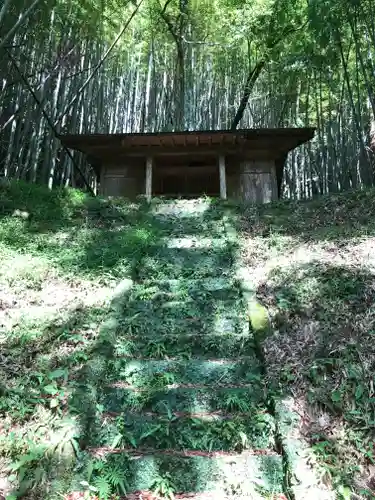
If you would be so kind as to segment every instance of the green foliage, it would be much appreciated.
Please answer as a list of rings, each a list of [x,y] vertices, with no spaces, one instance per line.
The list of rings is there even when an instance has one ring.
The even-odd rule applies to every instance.
[[[306,434],[324,471],[325,480],[333,485],[339,498],[348,498],[349,491],[361,498],[372,498],[372,478],[366,473],[368,465],[375,463],[372,446],[374,405],[373,384],[373,340],[374,300],[372,258],[373,238],[375,231],[373,215],[375,211],[373,189],[326,197],[310,203],[280,203],[267,207],[259,207],[257,225],[254,230],[255,216],[249,212],[244,218],[252,238],[259,239],[253,249],[270,267],[266,279],[257,292],[270,311],[274,333],[263,342],[267,364],[268,379],[277,394],[292,394],[305,400],[312,422],[306,427]],[[278,239],[280,244],[271,246],[270,237],[264,235],[266,228],[271,229],[273,239]]]
[[[152,488],[155,495],[171,500],[175,498],[174,494],[176,491],[173,481],[169,473],[165,473],[164,475],[157,478],[155,480]]]
[[[135,280],[115,309],[108,300],[105,305],[85,307],[81,305],[65,319],[59,316],[53,323],[21,323],[9,337],[4,351],[7,361],[0,402],[3,417],[11,415],[4,437],[0,441],[1,453],[12,465],[14,483],[44,497],[79,489],[103,499],[133,491],[133,484],[139,477],[158,494],[170,498],[187,489],[196,472],[185,465],[173,470],[174,457],[169,457],[170,467],[159,466],[158,453],[143,457],[145,470],[137,469],[136,449],[164,451],[206,453],[228,451],[236,454],[249,449],[274,450],[277,423],[269,412],[270,387],[278,395],[303,383],[310,402],[342,420],[344,428],[337,440],[324,431],[310,433],[311,444],[339,494],[344,498],[358,473],[358,452],[368,464],[374,462],[371,433],[374,409],[371,356],[364,357],[363,346],[372,353],[372,273],[312,260],[309,265],[281,266],[283,261],[276,258],[278,264],[258,293],[262,303],[266,304],[275,333],[264,339],[268,357],[279,338],[293,338],[293,347],[300,345],[295,336],[307,318],[313,318],[321,324],[317,350],[304,349],[303,354],[312,355],[299,366],[300,352],[292,358],[281,357],[279,350],[265,380],[256,352],[254,340],[246,329],[246,304],[235,281],[203,280],[199,269],[190,280],[170,280],[170,265],[162,267],[163,262],[180,252],[164,253],[171,229],[183,235],[186,228],[196,230],[203,224],[208,232],[211,222],[221,220],[221,207],[210,203],[204,216],[172,216],[172,221],[140,206],[136,215],[129,205],[113,205],[102,200],[86,202],[79,201],[63,224],[85,221],[76,232],[96,228],[101,235],[121,233],[131,252],[137,247],[135,271],[142,266],[145,256],[158,256],[145,282]],[[265,259],[291,249],[307,236],[298,232],[300,222],[291,216],[286,224],[283,205],[258,209],[265,214],[263,221],[272,225],[272,232],[261,236]],[[38,281],[35,273],[23,267],[20,276],[6,277],[7,286],[18,286],[21,280],[31,297],[40,293],[49,275]],[[362,336],[343,343],[341,327],[347,318],[355,318]],[[232,270],[235,248],[217,245],[210,247],[210,254],[228,257],[224,270]],[[308,219],[312,205],[318,227],[322,227],[323,207],[312,204],[300,207]],[[85,449],[98,446],[107,450],[102,459],[93,460]],[[28,429],[26,438],[14,439],[13,425]],[[187,251],[175,266],[182,267],[191,257]],[[343,212],[344,200],[338,199],[336,214]],[[111,277],[117,262],[106,261]],[[358,197],[364,205],[370,200],[363,194]],[[266,498],[271,496],[268,486],[262,486]],[[262,477],[273,477],[271,471],[262,471]],[[281,358],[282,366],[276,377],[271,369],[277,370]],[[287,238],[289,231],[293,234],[293,246]],[[282,353],[294,352],[288,344]],[[39,259],[47,258],[40,249]],[[61,270],[57,276],[66,279]],[[129,229],[130,221],[137,223]]]
[[[170,409],[167,415],[152,419],[139,417],[117,417],[115,423],[115,429],[106,431],[111,435],[105,436],[106,432],[101,432],[105,441],[111,442],[111,448],[144,447],[148,448],[183,450],[220,451],[239,451],[250,448],[265,449],[272,445],[272,437],[274,429],[273,419],[261,409],[256,410],[253,406],[246,416],[232,416],[228,418],[203,420],[197,417],[187,418],[176,416]]]
[[[100,499],[106,500],[113,497],[113,495],[126,495],[127,491],[126,468],[123,458],[119,461],[116,456],[111,456],[106,460],[95,460],[89,461],[86,470],[87,479],[83,485],[96,492]]]
[[[115,207],[112,203],[105,200],[90,198],[77,190],[67,189],[55,189],[51,191],[41,186],[19,182],[12,182],[8,186],[0,188],[0,237],[2,245],[35,256],[43,257],[64,273],[83,277],[101,274],[101,280],[112,281],[117,278],[132,275],[137,264],[143,257],[147,248],[155,244],[158,238],[158,229],[154,226],[150,225],[142,210],[140,205],[133,207],[119,203]],[[27,219],[13,216],[16,210],[28,213]],[[119,231],[119,226],[125,230]]]
[[[17,378],[16,384],[10,387],[3,387],[0,408],[0,413],[6,413],[11,411],[14,419],[21,421],[34,413],[35,405],[44,405],[59,413],[62,411],[66,397],[66,386],[68,374],[67,369],[59,369],[51,372],[43,373],[39,372],[29,371],[26,376]],[[27,391],[24,390],[26,385]],[[65,381],[61,380],[63,377]]]

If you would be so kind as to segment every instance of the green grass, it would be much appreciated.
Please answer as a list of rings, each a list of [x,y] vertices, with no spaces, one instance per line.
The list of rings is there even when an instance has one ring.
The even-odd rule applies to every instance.
[[[25,491],[34,498],[52,498],[55,490],[52,471],[59,471],[54,480],[64,482],[64,475],[79,451],[79,421],[70,411],[68,401],[75,389],[81,369],[94,355],[101,326],[110,311],[109,299],[119,278],[132,277],[148,246],[157,242],[159,230],[149,224],[144,203],[132,204],[90,198],[79,191],[58,189],[51,191],[38,186],[15,182],[0,189],[0,298],[2,317],[0,332],[1,361],[0,366],[0,478],[9,476],[9,463],[15,475],[7,486],[21,484],[20,494]]]

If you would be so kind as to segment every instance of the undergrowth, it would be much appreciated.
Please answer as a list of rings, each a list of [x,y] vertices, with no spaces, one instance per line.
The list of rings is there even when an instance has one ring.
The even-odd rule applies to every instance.
[[[375,190],[366,190],[328,196],[309,202],[290,202],[276,203],[271,206],[249,207],[242,211],[243,257],[257,282],[259,299],[267,306],[272,318],[273,333],[264,343],[270,387],[282,395],[293,395],[295,404],[303,418],[302,435],[308,439],[321,466],[322,480],[335,489],[339,498],[375,498],[375,457],[373,445],[375,436],[374,346],[375,316]]]
[[[175,227],[179,237],[179,221],[154,223],[143,200],[136,203],[91,198],[76,190],[49,190],[33,185],[14,183],[0,189],[0,481],[5,493],[30,499],[57,498],[72,491],[80,491],[88,498],[109,498],[126,494],[132,463],[131,456],[92,457],[85,446],[85,436],[98,428],[91,421],[107,418],[96,381],[108,376],[108,366],[102,368],[98,348],[106,344],[115,358],[142,355],[162,360],[172,353],[181,363],[204,350],[207,354],[244,355],[255,346],[248,340],[217,340],[213,321],[219,310],[219,298],[181,289],[178,301],[187,313],[193,301],[191,329],[187,333],[178,322],[180,304],[176,304],[175,334],[168,341],[156,335],[135,342],[134,338],[144,327],[138,313],[129,314],[127,323],[118,320],[110,335],[104,326],[112,307],[110,299],[121,280],[139,278],[161,265],[155,250],[165,230]],[[275,394],[293,394],[304,416],[303,434],[307,437],[322,467],[322,480],[333,486],[341,497],[374,498],[375,490],[374,424],[375,420],[374,361],[375,193],[371,190],[327,197],[307,203],[282,202],[260,207],[237,207],[242,223],[243,257],[258,286],[258,296],[269,309],[274,333],[265,340],[268,382]],[[248,438],[265,441],[274,426],[251,401],[253,391],[221,394],[213,402],[219,411],[248,413],[257,432],[253,437],[242,420],[205,422],[189,419],[183,426],[167,404],[155,406],[154,394],[179,381],[184,371],[175,371],[133,380],[144,390],[129,401],[129,408],[157,410],[164,418],[156,425],[151,421],[138,432],[130,431],[121,415],[110,419],[111,445],[126,448],[145,445],[205,449],[222,448],[225,443],[240,450],[248,448]],[[156,298],[152,287],[145,287],[139,300],[153,300],[161,307],[150,314],[159,330],[170,334],[170,325],[160,316],[165,296]],[[179,487],[165,469],[154,480],[153,489],[158,494],[172,499]],[[184,270],[185,275],[202,278],[212,266],[220,272],[222,263],[229,264],[225,250],[199,271]],[[92,392],[83,392],[82,374],[93,368]],[[201,231],[214,238],[219,230],[214,223],[202,219]],[[206,333],[187,343],[184,334]],[[200,309],[200,301],[216,305],[209,309]],[[200,442],[192,442],[192,427]],[[210,216],[215,221],[215,203]],[[109,366],[121,370],[121,364]]]
[[[0,251],[2,262],[0,273],[1,328],[0,381],[0,485],[9,498],[52,499],[80,491],[87,498],[113,498],[127,494],[132,465],[125,453],[94,458],[88,450],[86,438],[92,434],[96,417],[106,418],[100,397],[101,385],[108,379],[108,372],[102,369],[102,350],[122,356],[139,348],[119,341],[118,331],[126,329],[129,335],[136,328],[143,328],[138,313],[129,314],[130,323],[122,324],[117,316],[114,326],[105,326],[115,307],[110,299],[127,280],[142,278],[147,280],[148,274],[156,276],[165,256],[159,257],[158,246],[165,233],[172,230],[180,238],[189,226],[189,218],[180,226],[179,216],[157,219],[149,214],[158,201],[150,207],[142,201],[131,203],[120,200],[93,199],[76,190],[57,189],[52,191],[33,185],[14,182],[0,189]],[[176,423],[171,412],[156,429],[152,424],[135,436],[130,433],[119,418],[115,419],[114,433],[111,437],[111,446],[122,447],[151,443],[157,434],[156,446],[171,446],[184,429],[181,446],[188,445],[201,450],[205,438],[207,450],[234,442],[237,447],[247,447],[246,432],[243,422],[214,422],[209,425],[191,419],[190,430]],[[192,302],[213,304],[204,319],[208,331],[214,318],[216,297],[196,291],[181,290],[176,292],[183,308],[176,308],[176,322],[181,314],[203,315],[203,310],[192,306]],[[163,376],[139,378],[137,383],[145,385],[145,392],[134,404],[134,408],[140,408],[152,399],[152,394],[175,382],[173,374],[164,372]],[[167,468],[154,476],[153,490],[157,494],[171,499],[177,488],[184,488],[182,479],[177,486],[170,478]],[[221,230],[215,222],[221,214],[212,202],[208,221],[202,216],[198,237],[205,231],[209,239]],[[202,258],[207,260],[206,266],[198,267],[193,259],[185,275],[199,280],[216,264],[202,249]],[[151,340],[141,347],[145,355],[163,359],[167,351],[165,343]],[[248,406],[245,397],[234,397],[220,402],[222,408],[247,410]],[[259,428],[259,439],[267,439],[267,423],[260,412],[253,417]],[[187,345],[176,346],[175,355],[182,359],[190,358]],[[147,287],[136,300],[159,300]],[[217,253],[219,274],[221,262],[228,263],[228,252],[220,248]],[[199,443],[192,443],[193,431],[199,431]],[[216,343],[211,339],[206,348],[215,350]],[[191,343],[192,348],[198,350],[198,344]],[[147,255],[152,255],[154,260],[146,260]]]
[[[13,182],[0,189],[0,343],[0,478],[4,493],[30,498],[58,498],[57,492],[71,489],[72,474],[77,464],[87,461],[80,447],[80,432],[79,417],[70,411],[69,400],[76,389],[81,368],[92,358],[99,336],[100,326],[108,314],[110,297],[119,278],[133,277],[134,270],[144,254],[143,250],[157,241],[157,232],[147,220],[144,202],[132,203],[94,199],[77,190],[67,189],[48,190],[43,187],[19,182]],[[83,475],[87,483],[87,490],[106,498],[109,493],[125,494],[125,478],[107,463],[95,462]]]

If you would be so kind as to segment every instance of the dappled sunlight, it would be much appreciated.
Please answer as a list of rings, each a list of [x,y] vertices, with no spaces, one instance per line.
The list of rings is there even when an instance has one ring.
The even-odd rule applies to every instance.
[[[287,392],[287,394],[280,394],[275,401],[275,412],[277,417],[279,430],[282,442],[283,450],[287,455],[290,468],[293,470],[293,481],[295,485],[293,489],[297,498],[309,500],[334,500],[336,496],[332,489],[332,484],[327,479],[325,470],[319,464],[312,450],[310,441],[308,436],[312,429],[312,424],[316,423],[315,432],[320,432],[324,427],[325,423],[329,422],[327,415],[319,411],[318,407],[308,403],[306,397],[303,395],[296,396]]]
[[[200,398],[194,397],[191,402],[189,406],[189,411],[193,414],[197,414],[202,413],[209,414],[212,410],[212,406],[208,397],[204,398]]]
[[[268,306],[273,318],[274,332],[265,342],[269,382],[277,390],[287,394],[291,392],[300,400],[303,407],[304,435],[323,464],[326,481],[336,487],[343,473],[351,482],[355,476],[366,478],[366,457],[371,457],[373,436],[371,420],[374,412],[374,390],[372,377],[375,355],[373,342],[375,289],[375,277],[365,268],[339,265],[333,258],[330,264],[324,260],[302,265],[277,269],[264,285],[258,289],[259,295]],[[370,485],[371,475],[362,481]],[[329,467],[324,463],[333,461]]]
[[[112,292],[111,288],[83,278],[78,278],[67,280],[58,268],[54,266],[45,258],[28,255],[21,255],[11,251],[4,259],[0,272],[0,300],[3,306],[0,312],[1,329],[0,342],[8,342],[13,338],[22,338],[37,341],[43,329],[53,322],[64,322],[76,310],[80,308],[105,306],[108,302]]]
[[[152,216],[147,206],[137,213],[131,212],[132,222],[123,220],[124,212],[113,210],[116,218],[93,224],[93,218],[78,231],[74,240],[61,245],[61,254],[44,253],[37,245],[32,247],[37,259],[54,264],[52,276],[44,275],[42,282],[31,291],[26,287],[29,307],[56,308],[55,315],[35,320],[35,334],[31,335],[25,322],[20,337],[6,338],[6,356],[8,360],[1,381],[7,389],[0,411],[11,405],[19,406],[15,419],[23,426],[38,403],[56,420],[56,427],[50,425],[52,447],[65,442],[75,466],[64,463],[59,479],[49,468],[52,462],[42,460],[31,443],[22,451],[12,448],[9,434],[4,441],[10,463],[27,451],[33,458],[21,466],[23,477],[32,480],[32,490],[47,498],[51,491],[76,491],[84,489],[82,481],[99,490],[102,498],[106,490],[117,493],[146,490],[195,493],[211,490],[224,498],[246,489],[269,494],[282,489],[282,459],[274,450],[275,421],[265,408],[265,395],[261,371],[248,330],[248,322],[238,283],[234,275],[234,246],[227,243],[220,205],[207,203],[203,211],[176,219],[166,214]],[[54,232],[43,233],[42,241],[47,242],[60,234],[55,225]],[[33,476],[35,463],[40,463],[44,472],[41,480]],[[271,474],[262,464],[264,454],[267,465],[276,460]],[[58,461],[61,454],[56,449],[51,455]],[[250,466],[254,474],[250,479],[245,473]],[[15,378],[13,366],[19,369]],[[76,244],[79,252],[71,252]],[[22,479],[19,487],[26,487]]]
[[[374,198],[372,189],[322,198],[313,202],[297,203],[293,202],[277,203],[267,206],[252,206],[240,211],[242,232],[241,255],[246,267],[244,273],[270,316],[272,329],[269,336],[262,342],[267,370],[267,382],[278,397],[276,407],[288,397],[292,397],[297,423],[289,429],[290,424],[285,423],[285,435],[291,439],[283,444],[288,456],[296,460],[295,474],[301,474],[294,488],[301,494],[301,485],[308,482],[311,457],[322,488],[327,487],[348,495],[348,491],[358,494],[358,498],[371,498],[374,494],[374,473],[370,470],[373,459],[373,437],[374,393],[372,376],[375,356],[373,339],[374,325],[375,281]],[[283,412],[276,409],[279,426],[284,426]],[[296,452],[295,446],[306,446],[305,452]],[[312,499],[318,494],[313,488]]]
[[[270,246],[271,255],[268,248],[263,248],[268,244],[266,240],[262,239],[259,249],[260,256],[254,254],[254,247],[248,244],[250,239],[245,238],[242,243],[242,254],[243,260],[249,270],[251,270],[251,274],[254,284],[258,286],[266,282],[272,274],[277,274],[278,270],[283,270],[312,265],[316,262],[341,265],[351,265],[364,267],[368,265],[375,266],[375,239],[369,238],[359,243],[355,241],[347,241],[344,248],[340,245],[337,245],[333,242],[327,242],[303,243],[296,241],[291,247],[287,245],[283,246],[282,240],[276,252]]]
[[[346,255],[347,259],[355,263],[363,268],[369,268],[373,272],[375,265],[375,237],[367,236],[362,236],[362,241],[350,243],[349,244],[346,249],[347,254]]]
[[[152,203],[151,214],[155,216],[164,215],[178,217],[190,218],[189,217],[197,218],[197,216],[204,216],[206,212],[210,209],[213,199],[208,198],[194,199],[190,200],[184,199],[159,200],[153,197]]]
[[[276,439],[282,427],[281,435],[312,447],[323,467],[321,479],[334,487],[343,474],[351,480],[356,472],[365,487],[371,487],[373,477],[367,466],[372,457],[373,371],[373,343],[375,286],[373,240],[370,230],[343,240],[341,235],[308,241],[306,234],[289,233],[284,219],[282,232],[277,232],[274,218],[272,230],[244,238],[246,270],[235,266],[237,248],[226,234],[222,207],[216,203],[204,203],[205,208],[194,215],[191,202],[187,217],[183,216],[183,201],[177,202],[177,212],[152,213],[153,206],[137,205],[133,209],[101,202],[78,212],[77,220],[60,218],[60,228],[40,215],[40,234],[36,223],[7,216],[0,221],[5,239],[0,249],[5,264],[0,271],[3,305],[2,364],[0,374],[0,412],[5,415],[11,406],[12,418],[0,420],[5,432],[0,444],[7,465],[28,453],[31,459],[19,466],[35,491],[47,496],[57,480],[61,492],[82,490],[81,481],[122,494],[122,483],[131,491],[155,490],[162,485],[174,492],[211,491],[232,498],[248,492],[261,500],[283,490],[283,465]],[[245,278],[269,310],[274,332],[264,340],[267,382],[276,408],[270,406],[259,349],[248,327],[248,313],[238,284]],[[293,427],[281,408],[290,392],[294,394],[293,410],[299,412],[303,427]],[[40,427],[36,447],[23,439],[12,442],[12,431],[31,438]],[[304,455],[299,455],[299,472],[309,480],[310,464],[303,470]],[[61,477],[57,479],[51,467],[55,460],[61,464]],[[38,480],[34,475],[36,463],[44,470]],[[73,471],[68,464],[69,460],[79,466]]]
[[[215,240],[211,238],[200,238],[196,236],[189,237],[177,238],[165,238],[165,243],[167,248],[184,249],[191,248],[208,249],[217,248],[221,248],[225,247],[226,243],[224,239],[219,239]]]
[[[248,328],[245,321],[246,321],[245,312],[242,318],[237,316],[232,317],[228,317],[228,313],[216,312],[214,315],[212,326],[212,334],[218,335],[217,342],[221,342],[220,335],[230,334],[233,331],[240,335],[248,335]]]
[[[242,303],[235,283],[212,277],[212,270],[207,281],[204,266],[199,265],[201,257],[196,258],[197,265],[191,280],[184,278],[178,270],[173,280],[165,261],[180,266],[185,265],[200,249],[186,248],[180,262],[173,253],[167,259],[163,254],[150,268],[150,272],[145,281],[134,280],[129,288],[127,282],[124,300],[118,293],[116,306],[101,328],[101,333],[111,344],[104,365],[99,371],[93,366],[93,377],[86,380],[89,385],[95,384],[99,407],[105,409],[110,417],[98,414],[97,431],[87,430],[86,435],[91,444],[108,455],[120,453],[121,449],[139,457],[125,466],[131,487],[141,490],[154,488],[166,473],[173,491],[201,491],[214,488],[222,492],[231,486],[222,479],[231,482],[229,469],[224,466],[226,453],[240,452],[241,447],[273,449],[273,423],[260,411],[247,421],[239,414],[236,421],[208,417],[211,415],[250,410],[251,404],[246,402],[249,397],[260,404],[264,391],[259,385],[259,371],[252,344],[238,333],[246,330],[246,317],[241,315]],[[242,360],[236,359],[240,352],[249,349],[252,356]],[[237,461],[244,467],[247,459],[239,454]],[[151,252],[164,252],[163,245],[151,248]],[[197,459],[194,454],[199,454],[199,470],[194,464]],[[144,269],[148,256],[142,258],[141,265]],[[147,467],[152,454],[152,468]],[[182,463],[179,458],[182,453],[185,458]],[[147,472],[135,472],[145,467]],[[279,485],[279,474],[274,482]],[[211,252],[221,251],[211,247]],[[276,469],[280,472],[280,460]]]

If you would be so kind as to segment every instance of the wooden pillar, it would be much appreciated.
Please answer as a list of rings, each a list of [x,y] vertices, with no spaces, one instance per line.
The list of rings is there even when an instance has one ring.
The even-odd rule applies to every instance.
[[[220,198],[225,200],[227,197],[226,176],[225,156],[221,155],[219,158],[219,167],[220,187]]]
[[[146,196],[147,201],[149,202],[151,201],[152,193],[152,176],[153,158],[151,157],[147,157],[146,164],[146,182],[145,186]]]

